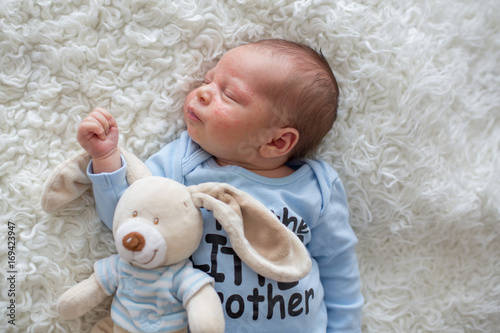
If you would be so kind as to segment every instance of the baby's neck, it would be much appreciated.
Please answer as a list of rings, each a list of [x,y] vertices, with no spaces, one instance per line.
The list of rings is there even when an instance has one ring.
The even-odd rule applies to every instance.
[[[252,165],[253,164],[236,163],[231,161],[223,160],[215,157],[214,159],[218,165],[223,166],[232,165],[236,165],[241,167],[249,171],[264,177],[271,178],[282,178],[291,175],[294,171],[293,169],[284,164],[275,165],[267,166],[267,167]]]

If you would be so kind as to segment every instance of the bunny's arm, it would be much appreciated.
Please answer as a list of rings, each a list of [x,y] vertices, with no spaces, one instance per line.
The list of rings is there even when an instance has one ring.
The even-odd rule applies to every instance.
[[[206,284],[195,294],[190,298],[186,305],[186,309],[188,317],[190,332],[195,333],[201,332],[218,333],[224,332],[225,328],[224,316],[222,310],[220,299],[211,284]]]
[[[57,306],[58,313],[65,319],[75,319],[83,315],[101,303],[108,295],[103,290],[97,281],[93,273],[89,278],[79,283],[68,290],[60,297]]]

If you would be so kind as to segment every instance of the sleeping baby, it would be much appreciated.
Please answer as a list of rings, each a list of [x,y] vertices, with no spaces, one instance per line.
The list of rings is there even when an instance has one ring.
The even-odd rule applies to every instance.
[[[312,259],[312,271],[300,281],[284,283],[265,278],[252,271],[235,253],[224,230],[209,211],[203,210],[204,232],[201,244],[191,258],[194,266],[212,277],[223,308],[227,332],[360,332],[363,300],[355,248],[357,240],[349,223],[349,212],[344,188],[337,172],[326,162],[304,158],[315,149],[332,126],[336,118],[338,87],[330,66],[322,54],[307,46],[293,42],[275,39],[246,44],[228,51],[206,75],[204,84],[189,93],[184,103],[183,114],[187,129],[181,136],[145,161],[153,175],[171,178],[188,186],[208,182],[228,183],[252,195],[276,215],[305,245]],[[117,202],[128,186],[125,176],[126,165],[118,150],[118,123],[106,109],[96,108],[80,123],[77,136],[79,143],[93,157],[87,172],[92,182],[98,213],[106,225],[111,228]]]

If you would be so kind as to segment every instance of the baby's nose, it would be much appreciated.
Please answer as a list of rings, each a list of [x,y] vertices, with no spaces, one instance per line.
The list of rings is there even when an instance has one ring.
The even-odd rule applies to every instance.
[[[212,87],[209,85],[203,85],[196,90],[196,95],[200,101],[204,104],[208,105],[211,101],[213,94]]]

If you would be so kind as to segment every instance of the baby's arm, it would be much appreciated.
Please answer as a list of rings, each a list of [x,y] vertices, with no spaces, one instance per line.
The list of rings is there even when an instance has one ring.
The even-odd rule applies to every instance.
[[[325,294],[324,298],[328,315],[328,327],[327,332],[361,332],[361,312],[364,301],[360,291],[360,279],[355,249],[357,239],[349,223],[349,212],[345,192],[341,182],[338,178],[332,185],[331,192],[331,197],[324,209],[318,224],[312,231],[313,238],[311,252],[317,261]]]
[[[100,108],[96,108],[83,120],[78,128],[77,139],[81,146],[91,155],[93,163],[93,173],[112,172],[118,170],[121,166],[121,160],[118,148],[118,129],[116,121],[106,109]]]
[[[93,184],[93,190],[96,203],[96,207],[99,215],[106,225],[111,229],[114,211],[119,198],[128,186],[125,177],[125,170],[122,166],[122,160],[118,148],[118,129],[116,121],[110,113],[105,108],[96,108],[83,120],[78,128],[77,139],[80,144],[89,154],[92,158],[92,162],[89,167],[88,174]]]
[[[107,226],[112,230],[112,221],[117,203],[124,191],[129,187],[126,178],[126,163],[123,159],[123,165],[117,170],[113,172],[104,172],[100,174],[95,174],[95,168],[89,167],[88,174],[92,182],[97,211],[100,217]],[[182,183],[183,177],[181,164],[186,154],[192,154],[200,148],[192,142],[185,131],[179,139],[170,143],[148,159],[145,163],[153,175],[170,178]]]

